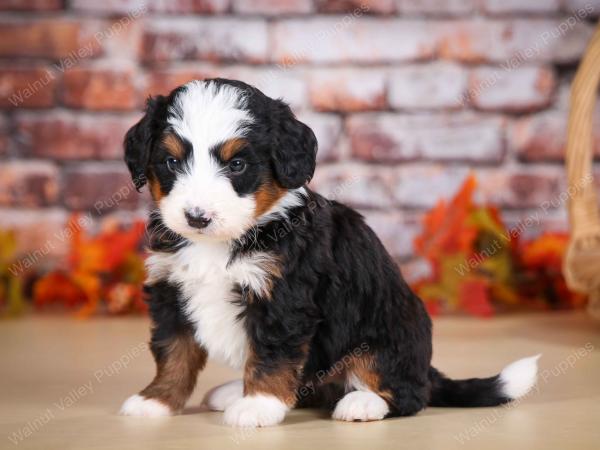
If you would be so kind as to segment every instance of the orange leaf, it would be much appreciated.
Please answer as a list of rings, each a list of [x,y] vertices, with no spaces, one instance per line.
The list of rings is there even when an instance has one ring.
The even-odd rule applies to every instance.
[[[33,299],[36,307],[43,307],[52,304],[60,304],[69,308],[85,303],[87,299],[85,291],[69,276],[60,272],[53,272],[41,278],[35,283],[33,291]]]
[[[460,286],[460,303],[464,310],[473,315],[483,317],[489,317],[493,315],[494,311],[489,296],[488,284],[485,279],[474,278],[463,281]]]

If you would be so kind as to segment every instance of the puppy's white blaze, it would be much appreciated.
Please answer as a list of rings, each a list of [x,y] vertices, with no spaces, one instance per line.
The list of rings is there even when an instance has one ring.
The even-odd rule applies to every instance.
[[[216,387],[207,392],[202,402],[202,404],[207,406],[210,409],[214,411],[223,411],[237,400],[243,397],[243,380],[234,380]]]
[[[355,391],[347,394],[338,402],[331,417],[337,420],[348,421],[370,421],[383,419],[389,412],[389,407],[385,400],[373,392]]]
[[[502,394],[511,399],[517,399],[527,394],[535,384],[537,377],[537,362],[541,355],[539,354],[534,356],[521,359],[510,364],[503,369],[500,374],[500,378]]]
[[[257,395],[247,396],[237,400],[226,408],[224,415],[224,423],[231,426],[252,428],[259,427],[271,426],[282,422],[289,408],[280,400],[274,396],[258,394]]]
[[[245,108],[247,102],[243,92],[235,87],[200,81],[194,81],[185,85],[185,89],[178,94],[170,111],[168,121],[174,132],[191,143],[193,149],[191,159],[177,178],[169,195],[161,199],[160,206],[165,224],[170,228],[189,239],[198,241],[208,238],[223,240],[239,237],[254,221],[255,202],[252,196],[240,197],[234,189],[229,179],[222,173],[222,169],[211,155],[210,150],[217,145],[232,139],[243,137],[247,128],[254,120]],[[188,225],[184,213],[187,208],[201,208],[213,218],[211,224],[200,232]]]
[[[176,133],[188,139],[196,149],[205,151],[193,156],[198,157],[198,162],[205,161],[202,154],[207,152],[212,146],[225,140],[240,137],[244,134],[244,128],[254,121],[249,112],[245,109],[247,102],[243,91],[229,85],[219,85],[196,80],[186,84],[185,89],[180,92],[175,100],[174,105],[170,110],[171,115],[168,120]]]
[[[138,395],[133,395],[124,402],[119,412],[120,415],[131,416],[156,417],[172,416],[172,412],[170,408],[159,401],[154,399],[148,399]]]

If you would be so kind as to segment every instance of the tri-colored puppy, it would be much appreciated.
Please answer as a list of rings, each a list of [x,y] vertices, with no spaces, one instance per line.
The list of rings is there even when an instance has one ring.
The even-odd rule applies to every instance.
[[[190,82],[168,95],[149,99],[145,116],[128,132],[125,141],[125,159],[138,189],[148,182],[156,207],[149,224],[152,254],[147,261],[147,289],[153,325],[151,347],[157,366],[157,375],[147,387],[124,403],[121,412],[127,415],[157,416],[177,413],[184,407],[209,356],[244,371],[244,378],[213,389],[204,399],[209,408],[224,411],[225,423],[236,426],[267,426],[282,422],[288,409],[306,405],[332,407],[335,420],[364,421],[414,414],[428,406],[496,406],[526,394],[536,380],[536,357],[522,359],[508,366],[498,375],[486,379],[450,380],[431,366],[431,322],[419,298],[410,290],[383,245],[357,212],[335,201],[327,200],[305,186],[314,173],[317,140],[309,127],[297,120],[286,103],[267,97],[257,89],[237,80],[216,79]]]

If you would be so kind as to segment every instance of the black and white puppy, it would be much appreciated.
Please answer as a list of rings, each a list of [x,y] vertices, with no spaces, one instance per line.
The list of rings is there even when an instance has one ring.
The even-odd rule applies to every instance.
[[[207,407],[224,412],[225,423],[235,426],[268,426],[281,422],[290,408],[305,406],[331,407],[335,420],[366,421],[414,414],[428,406],[495,406],[525,395],[536,381],[537,357],[526,358],[509,365],[498,375],[485,379],[451,380],[431,366],[431,321],[420,299],[408,287],[391,257],[358,213],[339,203],[325,199],[305,186],[314,174],[317,140],[309,127],[297,120],[286,103],[267,97],[257,89],[237,80],[216,79],[190,82],[167,95],[149,99],[144,117],[128,131],[125,141],[125,159],[138,189],[148,182],[156,207],[149,224],[151,254],[147,261],[147,289],[153,326],[150,346],[158,368],[155,378],[146,388],[123,403],[121,414],[147,416],[170,415],[181,410],[194,389],[198,374],[209,356],[245,372],[242,379],[215,388],[204,398]]]

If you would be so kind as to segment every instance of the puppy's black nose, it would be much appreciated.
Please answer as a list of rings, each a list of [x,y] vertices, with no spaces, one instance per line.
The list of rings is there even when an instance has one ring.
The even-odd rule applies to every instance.
[[[192,208],[184,211],[184,213],[189,226],[200,229],[206,228],[210,223],[212,219],[205,217],[205,211],[199,208]]]

